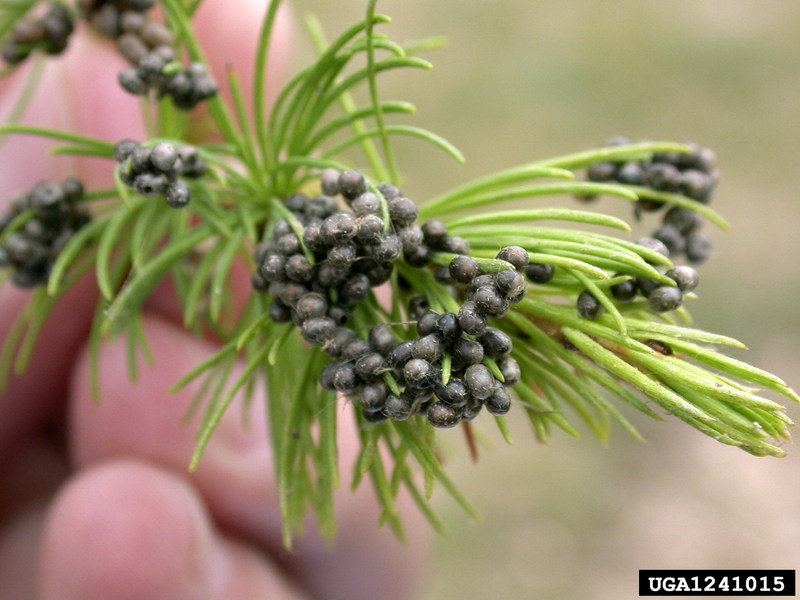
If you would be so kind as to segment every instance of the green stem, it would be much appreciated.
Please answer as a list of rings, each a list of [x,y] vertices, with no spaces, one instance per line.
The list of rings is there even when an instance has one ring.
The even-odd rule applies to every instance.
[[[371,138],[364,137],[360,140],[362,149],[376,176],[379,181],[384,181],[389,177],[388,172]],[[321,54],[321,58],[330,53],[330,48],[326,51],[327,43],[319,23],[316,19],[308,18],[307,23],[308,31],[316,50]],[[355,102],[349,92],[344,92],[338,99],[343,112],[347,115],[354,113],[358,110]],[[366,131],[366,127],[362,120],[357,119],[352,122],[352,129],[358,137]],[[386,22],[386,17],[376,17],[381,22]],[[353,29],[352,35],[356,34],[357,30]],[[361,24],[359,29],[367,24]]]
[[[399,179],[396,162],[390,143],[383,116],[380,106],[377,84],[375,64],[374,41],[374,37],[373,33],[374,27],[375,8],[378,0],[370,0],[367,11],[367,28],[366,32],[367,48],[367,56],[369,75],[368,80],[369,84],[370,96],[374,111],[374,115],[380,134],[380,139],[383,146],[383,153],[388,166],[390,181],[393,183],[398,183]]]
[[[571,170],[583,168],[598,162],[611,161],[619,162],[633,160],[643,160],[651,157],[653,153],[664,152],[675,152],[687,154],[692,152],[692,148],[686,145],[669,142],[645,142],[641,143],[605,147],[561,156],[532,163],[532,166],[545,167],[551,167]]]
[[[271,0],[264,19],[259,37],[255,64],[253,88],[253,108],[257,138],[265,171],[269,172],[274,165],[275,159],[268,132],[267,121],[266,88],[270,42],[275,28],[275,24],[279,8],[282,0]]]
[[[163,0],[163,6],[168,16],[170,23],[174,24],[183,36],[190,54],[193,60],[207,64],[203,51],[196,37],[188,15],[185,10],[177,0]],[[241,152],[242,141],[236,132],[233,120],[226,104],[219,94],[207,102],[210,113],[219,130],[227,141],[235,145]]]
[[[84,146],[88,149],[96,152],[100,155],[104,155],[110,158],[113,154],[115,145],[102,139],[88,137],[68,132],[41,127],[18,124],[7,124],[5,125],[0,125],[0,136],[8,134],[19,134],[40,137],[69,142],[80,146]]]

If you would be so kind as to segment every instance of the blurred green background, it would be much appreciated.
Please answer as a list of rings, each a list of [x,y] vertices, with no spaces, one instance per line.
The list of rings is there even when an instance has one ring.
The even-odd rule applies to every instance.
[[[406,193],[419,201],[474,176],[533,160],[594,147],[611,135],[699,143],[717,150],[722,177],[713,205],[731,221],[732,232],[712,231],[716,254],[701,269],[700,299],[690,306],[697,326],[743,339],[752,349],[738,355],[800,387],[797,364],[800,353],[800,204],[797,181],[800,138],[800,5],[796,0],[604,1],[520,0],[384,0],[378,8],[395,19],[384,31],[399,41],[444,34],[450,46],[425,56],[436,64],[434,72],[408,72],[385,78],[381,97],[413,101],[420,113],[410,121],[446,136],[467,155],[467,164],[461,167],[433,149],[402,141],[397,145]],[[636,597],[637,571],[642,568],[798,568],[800,559],[800,449],[789,445],[787,459],[758,459],[705,438],[677,421],[660,423],[634,418],[648,442],[636,443],[618,429],[606,449],[588,434],[579,442],[557,434],[547,447],[535,442],[523,422],[511,417],[515,446],[506,447],[487,420],[483,426],[489,444],[477,465],[470,462],[459,429],[442,435],[453,448],[449,472],[486,517],[480,524],[470,520],[440,491],[433,498],[451,533],[433,541],[433,559],[420,598],[472,600],[565,599],[617,600]],[[315,12],[332,35],[362,16],[365,0],[296,0],[296,13]],[[631,210],[619,200],[604,200],[593,207],[629,218]],[[657,221],[646,221],[630,234],[631,240],[652,232]],[[800,411],[793,405],[788,412],[798,422]]]

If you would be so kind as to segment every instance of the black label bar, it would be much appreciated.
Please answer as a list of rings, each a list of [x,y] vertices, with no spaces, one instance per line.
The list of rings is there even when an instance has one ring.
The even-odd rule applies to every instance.
[[[796,597],[796,574],[795,570],[639,570],[639,596],[705,596],[728,597]]]

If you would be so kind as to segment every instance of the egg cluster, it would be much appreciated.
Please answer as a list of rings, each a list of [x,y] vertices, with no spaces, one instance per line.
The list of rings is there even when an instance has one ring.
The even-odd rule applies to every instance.
[[[716,166],[716,155],[712,150],[689,143],[692,152],[688,153],[667,152],[654,154],[650,160],[621,162],[597,162],[587,169],[587,179],[596,182],[610,182],[647,187],[660,192],[680,194],[704,204],[710,203],[715,188],[719,181],[719,172]],[[699,214],[685,207],[672,206],[663,214],[661,226],[651,236],[666,245],[672,260],[684,255],[691,264],[701,264],[711,255],[711,244],[709,238],[700,231],[704,221]],[[665,207],[664,203],[641,198],[635,205],[636,214],[661,211]],[[629,144],[630,140],[623,137],[614,137],[606,143],[610,146]]]
[[[426,415],[432,424],[444,428],[475,417],[484,405],[494,414],[506,414],[511,401],[504,388],[519,381],[519,367],[510,356],[511,340],[504,332],[486,325],[487,317],[498,316],[524,294],[526,284],[518,272],[482,274],[477,262],[466,255],[470,247],[464,239],[448,235],[446,228],[436,220],[417,226],[418,207],[395,186],[386,183],[371,191],[363,175],[355,171],[326,171],[321,178],[321,194],[312,198],[298,193],[285,202],[291,217],[275,223],[267,240],[258,246],[254,255],[258,268],[253,277],[253,288],[272,297],[270,315],[275,322],[294,321],[307,342],[321,347],[332,359],[321,376],[322,387],[342,393],[360,406],[367,421],[404,420],[416,414]],[[438,314],[429,310],[424,297],[415,297],[408,313],[416,322],[417,339],[399,341],[388,324],[374,326],[364,340],[347,324],[354,307],[367,298],[373,288],[389,280],[400,257],[413,267],[426,267],[435,251],[456,254],[447,271],[469,288],[468,300],[458,313]],[[348,208],[340,209],[339,198]]]
[[[37,50],[41,50],[51,55],[56,55],[61,53],[66,49],[71,35],[74,29],[74,22],[71,14],[62,4],[54,3],[48,7],[47,12],[39,18],[26,18],[16,23],[12,29],[9,39],[5,42],[0,50],[0,56],[9,65],[15,65],[21,63]]]
[[[611,295],[618,301],[622,303],[630,302],[640,296],[647,300],[649,308],[656,313],[663,313],[675,310],[682,305],[685,294],[693,291],[699,285],[699,275],[694,268],[686,265],[679,265],[666,270],[664,275],[673,281],[675,285],[669,285],[657,280],[644,277],[630,278],[620,283],[610,286]],[[580,315],[585,318],[594,320],[603,313],[604,307],[596,297],[588,290],[584,290],[577,298],[577,308]],[[670,252],[664,243],[655,238],[647,237],[638,240],[638,244],[663,255],[669,258]]]
[[[142,96],[153,93],[157,98],[169,97],[177,108],[190,111],[200,103],[213,97],[218,93],[219,86],[201,62],[194,62],[185,68],[177,59],[174,36],[167,27],[150,19],[146,13],[155,5],[155,0],[79,0],[79,6],[83,15],[99,33],[115,40],[119,51],[130,65],[119,73],[118,79],[121,87],[131,94]]]
[[[587,179],[594,182],[610,182],[651,188],[656,191],[682,195],[707,205],[719,180],[715,152],[690,143],[691,153],[666,152],[653,154],[650,160],[621,162],[598,162],[587,168]],[[696,212],[686,207],[674,205],[665,210],[665,203],[648,199],[639,199],[635,204],[635,214],[639,219],[643,213],[663,211],[661,224],[650,237],[641,238],[637,243],[673,260],[685,257],[689,263],[697,265],[707,260],[711,253],[711,240],[702,232],[703,218]],[[640,296],[646,299],[651,310],[661,314],[681,307],[685,294],[694,290],[700,281],[697,271],[690,266],[680,265],[667,270],[664,274],[674,281],[676,285],[665,285],[659,281],[642,277],[633,278],[611,287],[610,291],[617,301],[628,302]],[[594,319],[603,313],[604,307],[591,292],[584,290],[577,299],[578,312],[585,318]],[[607,142],[608,147],[632,143],[629,139],[615,136]],[[582,197],[588,201],[594,197]]]
[[[177,148],[172,144],[163,142],[148,148],[133,140],[123,140],[115,146],[114,159],[119,163],[118,172],[121,181],[134,189],[141,195],[146,197],[163,196],[169,206],[176,209],[185,207],[191,201],[191,192],[187,183],[182,178],[194,179],[203,176],[207,170],[207,165],[194,146],[184,146]]]
[[[40,182],[27,193],[13,200],[10,211],[0,215],[0,235],[10,227],[14,227],[0,247],[0,267],[11,267],[11,280],[17,287],[30,288],[46,283],[53,265],[60,252],[76,232],[90,221],[92,217],[81,203],[84,193],[82,182],[69,177],[59,185],[47,182]],[[14,224],[21,220],[23,224],[18,228]]]
[[[445,428],[474,419],[484,406],[491,414],[502,415],[510,410],[511,400],[504,387],[515,385],[520,380],[520,368],[511,356],[511,338],[499,329],[485,327],[480,337],[466,335],[460,327],[458,315],[449,312],[442,314],[423,309],[424,313],[416,321],[416,339],[399,342],[387,325],[379,325],[371,328],[367,341],[360,340],[351,329],[340,328],[324,349],[336,359],[326,366],[321,379],[323,387],[343,393],[358,404],[369,422],[378,423],[388,419],[401,422],[415,415],[425,415],[434,426]],[[491,359],[494,371],[486,365]]]
[[[411,200],[400,195],[369,191],[363,175],[355,171],[345,171],[340,174],[327,171],[322,178],[322,194],[312,198],[297,193],[285,202],[292,219],[283,219],[273,226],[270,238],[257,247],[255,258],[259,268],[253,278],[254,289],[268,292],[272,298],[272,316],[275,321],[286,321],[296,314],[296,304],[308,293],[324,296],[326,303],[326,314],[314,316],[324,320],[307,326],[326,324],[330,328],[346,323],[353,307],[366,298],[372,288],[388,281],[393,271],[393,265],[402,255],[410,256],[417,252],[423,240],[421,229],[414,224],[418,214],[417,207]],[[337,202],[338,195],[352,210],[341,210]]]

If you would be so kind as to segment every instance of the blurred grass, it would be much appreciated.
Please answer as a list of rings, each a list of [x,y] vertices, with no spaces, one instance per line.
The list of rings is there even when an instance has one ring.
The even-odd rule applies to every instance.
[[[395,19],[386,30],[394,40],[444,34],[450,47],[427,56],[436,67],[433,73],[405,73],[385,79],[382,98],[411,100],[420,108],[413,124],[430,128],[454,142],[467,155],[467,165],[459,166],[433,151],[401,140],[397,146],[405,193],[420,201],[474,176],[528,161],[596,146],[615,133],[641,139],[694,141],[717,150],[722,176],[714,206],[732,222],[732,233],[712,232],[716,253],[701,270],[700,299],[689,306],[699,327],[738,337],[752,349],[736,355],[773,372],[800,388],[797,358],[800,353],[800,271],[798,267],[800,212],[796,179],[800,140],[800,4],[794,0],[706,0],[702,2],[606,0],[602,2],[439,0],[384,0],[378,8]],[[508,449],[491,433],[495,448],[483,452],[479,465],[469,464],[459,431],[445,433],[455,448],[451,466],[454,478],[484,511],[485,522],[471,523],[440,495],[433,498],[451,528],[451,535],[435,540],[435,559],[423,599],[633,599],[639,568],[794,568],[800,559],[800,452],[790,447],[787,460],[757,459],[715,443],[673,421],[663,424],[635,421],[649,441],[641,445],[616,432],[607,451],[589,437],[578,442],[557,436],[547,448],[534,443],[522,420],[511,417],[516,446]],[[330,32],[338,32],[364,12],[364,0],[297,0],[296,10],[316,12]],[[594,207],[630,219],[629,206],[605,199]],[[656,221],[646,221],[630,235],[633,240],[652,231]],[[800,420],[798,407],[790,407],[790,415]]]

